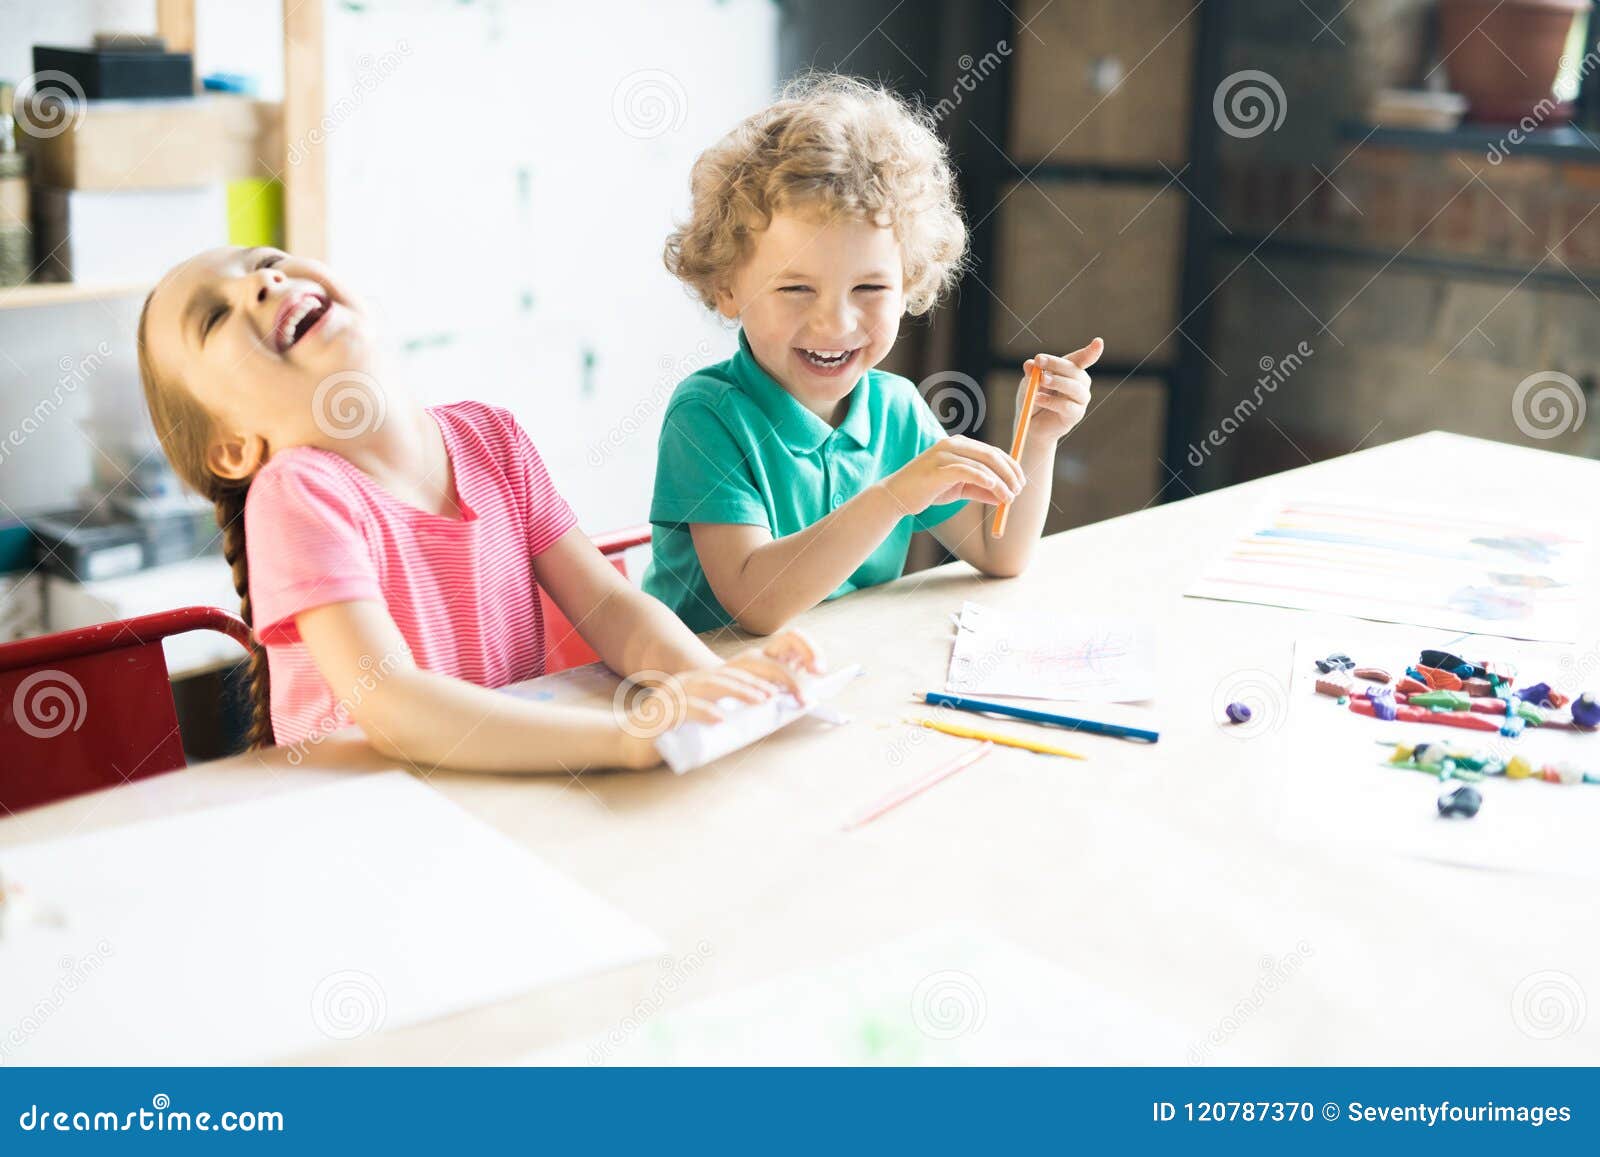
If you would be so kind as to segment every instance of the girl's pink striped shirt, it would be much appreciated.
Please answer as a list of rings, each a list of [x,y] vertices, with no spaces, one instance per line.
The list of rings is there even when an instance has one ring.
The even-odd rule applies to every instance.
[[[543,674],[546,654],[544,621],[530,561],[575,525],[575,514],[555,489],[536,450],[508,411],[479,403],[461,402],[429,409],[441,431],[451,464],[462,519],[431,514],[398,499],[337,453],[301,446],[274,454],[252,483],[244,512],[255,632],[267,649],[271,680],[271,712],[276,742],[285,747],[313,742],[350,722],[350,709],[405,657],[370,656],[370,667],[355,687],[335,695],[300,639],[294,616],[328,604],[373,599],[386,605],[419,667],[493,688]]]

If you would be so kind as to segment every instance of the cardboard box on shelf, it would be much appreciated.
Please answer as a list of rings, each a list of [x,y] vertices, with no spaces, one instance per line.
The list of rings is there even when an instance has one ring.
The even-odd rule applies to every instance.
[[[15,153],[0,153],[0,228],[29,226],[30,218],[27,171],[25,158]]]
[[[282,125],[282,105],[278,102],[264,101],[241,95],[219,94],[205,99],[213,105],[220,122],[220,163],[222,175],[229,179],[274,178],[279,176],[285,164],[285,149]]]
[[[81,107],[81,114],[66,120],[59,132],[49,136],[18,132],[21,143],[31,158],[36,183],[67,189],[135,189],[181,187],[208,184],[229,176],[223,166],[224,146],[223,119],[216,100],[186,98],[154,101],[95,101]]]
[[[31,270],[31,216],[28,181],[26,175],[26,158],[14,152],[0,152],[0,287],[7,287],[23,283]]]
[[[1195,36],[1198,20],[1192,0],[1088,0],[1070,4],[1031,0],[1018,6],[1018,20],[1027,26],[1016,37],[1014,112],[1009,150],[1026,168],[1040,160],[1109,164],[1167,165],[1176,170],[1187,159]]]
[[[1013,187],[999,208],[1000,276],[993,288],[1003,306],[992,311],[993,346],[1022,358],[1038,351],[1066,353],[1098,334],[1106,340],[1105,360],[1116,364],[1163,363],[1174,355],[1179,338],[1172,332],[1177,322],[1186,196],[1178,189],[1119,184],[1040,182]]]
[[[252,173],[230,173],[223,162],[229,162],[222,110],[214,99],[183,98],[172,101],[91,101],[54,136],[17,135],[33,161],[35,182],[64,189],[166,189],[203,184]]]
[[[36,250],[50,279],[80,282],[153,280],[173,265],[201,250],[227,244],[228,219],[224,186],[216,184],[193,188],[94,190],[35,187]]]
[[[1139,377],[1122,380],[1097,377],[1093,388],[1094,395],[1084,419],[1059,444],[1054,474],[1051,509],[1046,521],[1045,533],[1052,533],[1138,511],[1158,501],[1169,474],[1160,467],[1165,438],[1166,388],[1160,379]],[[986,380],[989,439],[1008,446],[1015,419],[1019,376],[995,372]]]
[[[96,101],[80,106],[77,114],[61,121],[54,135],[18,133],[23,148],[30,156],[35,182],[67,189],[130,189],[187,187],[231,179],[274,178],[285,164],[280,104],[236,95],[211,95],[170,100]]]

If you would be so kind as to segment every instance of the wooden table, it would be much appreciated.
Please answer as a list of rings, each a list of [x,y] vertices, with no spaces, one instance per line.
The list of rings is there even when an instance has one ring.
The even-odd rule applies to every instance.
[[[1304,838],[1279,810],[1275,788],[1286,758],[1315,763],[1284,731],[1272,742],[1238,741],[1217,725],[1212,692],[1235,672],[1258,668],[1288,679],[1293,638],[1348,629],[1352,620],[1257,606],[1181,598],[1185,586],[1271,496],[1333,486],[1376,495],[1404,485],[1419,463],[1459,462],[1462,478],[1503,478],[1518,491],[1538,489],[1565,514],[1592,514],[1600,463],[1434,433],[1059,535],[1043,543],[1031,571],[1020,580],[985,580],[957,563],[825,605],[802,620],[835,662],[862,661],[869,670],[837,702],[855,721],[835,730],[810,720],[702,771],[514,778],[436,772],[432,786],[664,935],[676,955],[710,948],[669,1008],[790,970],[813,968],[952,917],[987,928],[1176,1022],[1197,1041],[1236,1012],[1260,977],[1263,958],[1303,953],[1299,970],[1206,1052],[1208,1062],[1465,1064],[1600,1063],[1600,1007],[1579,1031],[1546,1041],[1520,1031],[1511,1011],[1512,992],[1531,974],[1555,969],[1600,1003],[1600,909],[1592,880],[1474,870],[1377,852],[1356,842]],[[949,652],[949,616],[968,597],[1001,608],[1043,607],[1141,616],[1158,630],[1168,674],[1156,748],[1079,735],[1087,764],[1000,751],[865,829],[841,832],[841,818],[965,743],[900,726],[914,691],[942,685]],[[652,962],[295,1058],[318,1063],[501,1063],[561,1040],[605,1034],[649,994],[660,972]],[[355,740],[330,739],[294,767],[283,750],[232,758],[0,821],[0,846],[218,804],[392,766]],[[555,678],[558,691],[605,697],[607,682],[594,674]],[[1583,640],[1596,640],[1593,601]]]

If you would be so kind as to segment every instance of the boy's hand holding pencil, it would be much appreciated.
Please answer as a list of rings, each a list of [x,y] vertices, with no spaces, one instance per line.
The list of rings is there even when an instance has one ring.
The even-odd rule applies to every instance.
[[[1071,430],[1083,417],[1091,398],[1091,377],[1087,371],[1098,361],[1104,350],[1104,341],[1097,337],[1087,345],[1064,356],[1040,354],[1024,363],[1023,388],[1036,366],[1041,371],[1026,429],[1026,439],[1043,441],[1052,445]]]
[[[1022,490],[1025,480],[1021,467],[1014,457],[980,440],[958,435],[946,439],[929,448],[886,479],[882,484],[907,514],[920,514],[931,506],[963,500],[992,504],[1012,502]]]
[[[1089,403],[1091,380],[1086,370],[1099,359],[1104,347],[1103,340],[1097,337],[1086,346],[1064,357],[1040,354],[1024,363],[1025,375],[1021,386],[1013,437],[1011,457],[1020,461],[1032,452],[1043,452],[1053,457],[1056,443],[1081,420]],[[1008,517],[1010,499],[997,504],[990,534],[996,540],[1004,535]]]

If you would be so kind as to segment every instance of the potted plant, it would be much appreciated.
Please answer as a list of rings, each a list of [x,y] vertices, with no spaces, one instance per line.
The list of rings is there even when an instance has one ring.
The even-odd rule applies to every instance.
[[[1539,123],[1571,116],[1570,104],[1553,100],[1552,89],[1574,18],[1590,6],[1590,0],[1439,0],[1439,45],[1453,89],[1468,98],[1470,120],[1507,123],[1533,116]]]

